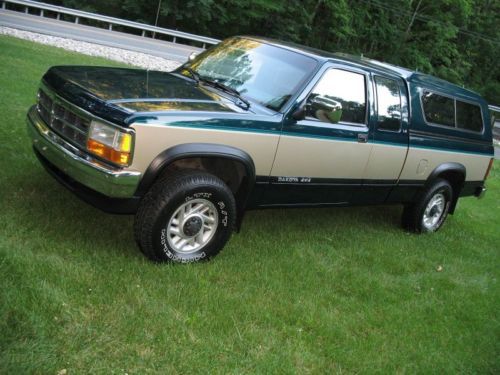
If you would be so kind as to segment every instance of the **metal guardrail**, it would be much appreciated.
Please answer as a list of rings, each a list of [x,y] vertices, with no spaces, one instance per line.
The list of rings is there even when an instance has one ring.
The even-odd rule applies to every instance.
[[[491,105],[487,106],[489,107],[490,112],[494,118],[492,119],[493,128],[492,130],[494,139],[494,143],[497,143],[498,146],[500,146],[500,107]]]
[[[492,105],[490,105],[488,106],[490,111],[496,112],[500,113],[500,107]]]
[[[10,3],[23,6],[25,13],[29,13],[30,8],[41,10],[39,15],[44,17],[44,11],[49,11],[56,14],[56,19],[60,19],[61,13],[75,17],[75,23],[78,24],[81,19],[89,19],[103,22],[108,24],[108,29],[113,31],[113,25],[118,25],[138,29],[142,31],[142,36],[145,37],[146,31],[159,34],[167,35],[173,37],[172,41],[177,44],[177,38],[194,41],[202,43],[202,48],[206,48],[207,44],[211,45],[216,44],[221,40],[216,39],[183,32],[175,30],[158,27],[136,22],[116,18],[92,13],[34,1],[26,0],[0,0],[2,10],[6,8],[6,4]]]

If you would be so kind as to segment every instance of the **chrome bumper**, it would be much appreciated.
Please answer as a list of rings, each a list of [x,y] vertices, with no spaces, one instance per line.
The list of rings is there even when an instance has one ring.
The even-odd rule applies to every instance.
[[[128,198],[133,196],[141,179],[141,173],[136,171],[129,171],[111,167],[105,164],[85,153],[79,150],[67,142],[51,130],[40,117],[35,106],[30,108],[27,117],[27,123],[28,133],[36,150],[53,165],[78,182],[93,190],[112,198]]]

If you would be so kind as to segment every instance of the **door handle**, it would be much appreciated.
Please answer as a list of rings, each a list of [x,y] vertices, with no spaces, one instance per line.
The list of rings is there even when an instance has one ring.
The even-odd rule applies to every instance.
[[[357,135],[357,141],[360,143],[367,143],[368,139],[368,134],[364,133],[361,133]]]

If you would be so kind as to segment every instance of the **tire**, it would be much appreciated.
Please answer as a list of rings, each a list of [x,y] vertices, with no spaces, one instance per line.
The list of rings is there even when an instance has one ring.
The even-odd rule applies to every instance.
[[[449,210],[453,197],[453,190],[448,181],[441,179],[437,179],[429,186],[418,195],[416,201],[410,205],[404,207],[402,218],[402,223],[404,228],[416,233],[436,232],[442,226],[448,215]]]
[[[236,206],[234,197],[231,191],[222,180],[211,174],[196,170],[183,170],[171,173],[157,181],[143,199],[135,216],[134,229],[135,239],[143,253],[151,260],[161,262],[191,263],[209,259],[217,254],[224,246],[232,233],[236,216]]]

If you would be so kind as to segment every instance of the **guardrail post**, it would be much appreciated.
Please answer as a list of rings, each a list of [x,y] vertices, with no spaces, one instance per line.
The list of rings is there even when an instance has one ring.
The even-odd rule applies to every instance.
[[[24,10],[26,11],[23,13],[28,14],[29,12],[29,8],[27,7],[26,6]]]
[[[173,43],[176,43],[176,36],[174,36],[173,39]]]
[[[2,9],[6,9],[6,3],[4,2],[2,2]]]
[[[145,37],[145,30],[142,30],[141,36],[144,37]]]
[[[40,11],[40,17],[44,17],[44,11],[42,8]]]
[[[57,13],[56,15],[56,19],[59,20],[60,20],[60,13]]]
[[[79,16],[75,17],[75,24],[79,24],[79,17],[77,17]]]
[[[110,32],[111,31],[113,30],[113,25],[110,23],[108,28]]]
[[[206,49],[206,43],[203,43],[202,48],[205,49]]]

